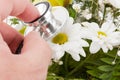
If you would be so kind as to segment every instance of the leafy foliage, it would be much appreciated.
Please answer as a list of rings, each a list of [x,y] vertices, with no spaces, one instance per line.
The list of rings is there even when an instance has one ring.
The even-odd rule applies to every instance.
[[[14,25],[19,24],[19,20],[16,18],[11,18],[10,21],[11,21],[11,25]]]
[[[76,12],[72,7],[72,5],[69,5],[66,7],[69,13],[69,15],[75,19],[77,16],[76,15],[77,13]]]
[[[115,64],[111,63],[114,61],[114,57],[116,56],[116,51],[118,50],[114,49],[115,50],[111,51],[103,56],[104,57],[102,57],[98,59],[102,62],[98,65],[95,65],[93,62],[90,64],[94,64],[94,66],[97,66],[95,67],[94,67],[87,71],[87,73],[91,75],[93,79],[94,77],[95,79],[95,77],[101,80],[119,80],[120,76],[119,72],[120,70],[119,66],[120,68],[120,58],[117,58],[116,63]]]
[[[115,64],[111,63],[113,62],[116,55],[117,49],[113,49],[115,50],[110,51],[107,53],[106,54],[102,52],[102,50],[97,53],[93,55],[89,53],[88,54],[87,58],[82,58],[80,62],[76,62],[72,59],[70,55],[66,53],[66,55],[61,59],[64,63],[64,65],[60,65],[57,63],[53,63],[53,65],[49,67],[49,72],[52,72],[58,76],[60,76],[64,79],[63,80],[79,80],[79,79],[82,80],[82,79],[84,80],[88,79],[86,80],[119,80],[120,76],[120,57],[118,57]],[[63,79],[54,79],[57,80],[61,80]],[[88,48],[85,49],[87,50],[86,53],[88,50]],[[74,79],[74,78],[78,78],[78,79]],[[50,80],[49,77],[48,80]]]

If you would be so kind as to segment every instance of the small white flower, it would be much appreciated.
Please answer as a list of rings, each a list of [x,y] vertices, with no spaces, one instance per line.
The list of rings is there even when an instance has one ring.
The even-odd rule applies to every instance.
[[[109,12],[108,14],[107,12],[106,19],[104,20],[108,21],[112,21],[114,19],[113,14],[114,13]]]
[[[73,18],[69,18],[63,28],[60,32],[56,34],[56,36],[52,38],[49,42],[54,52],[53,57],[53,59],[57,61],[63,57],[65,53],[66,52],[70,54],[75,61],[79,61],[80,59],[80,55],[84,57],[86,57],[85,51],[84,51],[83,47],[88,47],[89,45],[85,40],[81,39],[80,32],[80,26],[82,26],[78,23],[73,24]]]
[[[82,23],[85,27],[86,25],[85,30],[86,34],[88,39],[92,40],[92,42],[90,46],[90,52],[93,53],[97,53],[102,47],[103,52],[106,53],[109,51],[107,50],[112,50],[114,46],[120,45],[120,32],[116,31],[116,29],[115,25],[111,22],[106,22],[102,24],[101,29],[97,23],[93,22],[91,23],[85,22],[83,23]]]
[[[74,3],[72,6],[74,10],[78,13],[80,13],[81,9],[81,6],[83,6],[79,3]]]
[[[104,10],[105,4],[104,6],[104,1],[102,0],[98,0],[98,2],[100,6],[101,10]]]
[[[63,65],[63,61],[59,61],[58,63],[59,65]]]
[[[83,12],[81,13],[83,17],[85,17],[88,21],[91,17],[92,19],[92,13],[90,13],[89,9],[85,9],[87,10],[83,10]]]

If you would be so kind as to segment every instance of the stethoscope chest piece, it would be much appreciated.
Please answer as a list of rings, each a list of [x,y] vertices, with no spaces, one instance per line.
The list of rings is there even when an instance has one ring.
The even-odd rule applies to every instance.
[[[69,14],[67,10],[63,7],[59,7],[61,6],[51,8],[50,4],[47,2],[41,2],[35,5],[38,10],[40,14],[40,15],[41,16],[36,19],[28,23],[25,24],[29,24],[30,27],[27,27],[25,31],[24,35],[26,35],[30,32],[32,31],[36,31],[40,33],[40,36],[42,36],[42,38],[46,40],[46,41],[52,38],[53,37],[63,29],[66,23],[68,18],[69,18]],[[21,53],[21,50],[23,46],[23,42],[25,41],[22,41],[17,49],[15,53],[17,54]]]
[[[31,25],[31,27],[27,27],[26,32],[25,30],[25,35],[32,31],[36,31],[39,32],[42,37],[46,40],[47,40],[52,37],[58,32],[60,31],[63,26],[64,26],[67,21],[69,15],[67,11],[64,7],[59,7],[61,6],[51,8],[50,4],[47,2],[42,2],[38,3],[35,5],[38,10],[40,14],[40,17],[39,17],[31,22],[27,23]]]

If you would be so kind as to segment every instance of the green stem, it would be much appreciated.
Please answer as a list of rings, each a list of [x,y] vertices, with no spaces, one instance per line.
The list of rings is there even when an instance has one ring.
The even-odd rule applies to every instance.
[[[103,18],[100,24],[101,25],[102,25],[105,19],[106,13],[106,4],[104,8]]]
[[[91,55],[90,53],[85,59],[84,61],[83,61],[75,68],[70,72],[69,71],[68,75],[65,76],[68,77],[80,69],[89,58]]]
[[[68,72],[68,61],[69,55],[70,54],[66,53],[64,66],[66,71]]]

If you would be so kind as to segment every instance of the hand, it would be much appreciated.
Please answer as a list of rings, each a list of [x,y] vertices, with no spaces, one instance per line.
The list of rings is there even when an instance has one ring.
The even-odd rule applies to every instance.
[[[32,4],[32,3],[29,2],[29,0],[0,0],[0,21],[1,19],[0,24],[0,32],[2,35],[4,39],[10,48],[13,53],[15,53],[16,49],[20,43],[23,39],[24,37],[20,35],[17,31],[13,29],[8,25],[1,21],[4,20],[7,16],[12,15],[10,16],[15,16],[26,22],[28,22],[32,21],[38,17],[39,16],[40,16],[37,10]]]
[[[9,15],[15,16],[25,21],[25,22],[29,22],[33,20],[39,16],[40,16],[36,8],[27,0],[0,0],[0,80],[45,80],[46,78],[47,71],[48,67],[51,57],[51,50],[47,43],[35,32],[32,32],[25,37],[25,38],[18,33],[18,32],[2,21],[3,20]],[[18,46],[23,39],[24,39],[23,47],[21,53],[22,54],[16,55],[14,54]]]
[[[49,47],[46,43],[42,38],[40,38],[39,34],[36,33],[36,32],[32,32],[26,36],[24,40],[24,44],[23,48],[21,52],[21,54],[17,55],[13,55],[10,50],[6,43],[3,39],[1,35],[0,36],[0,80],[46,80],[47,71],[48,67],[50,61],[51,51]]]

